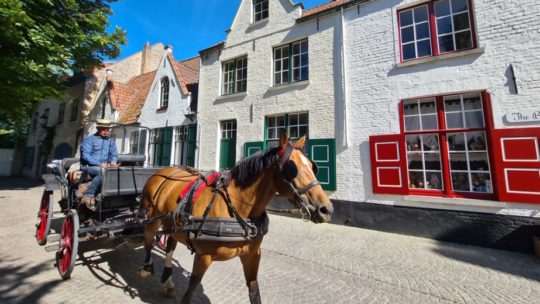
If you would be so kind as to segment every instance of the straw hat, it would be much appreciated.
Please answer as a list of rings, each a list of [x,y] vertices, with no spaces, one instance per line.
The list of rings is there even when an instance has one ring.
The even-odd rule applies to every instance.
[[[96,122],[96,127],[99,128],[110,128],[112,127],[112,123],[109,120],[105,119],[98,119]]]

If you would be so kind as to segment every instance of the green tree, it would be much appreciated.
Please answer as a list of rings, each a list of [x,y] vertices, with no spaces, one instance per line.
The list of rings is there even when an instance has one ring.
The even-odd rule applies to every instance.
[[[109,26],[108,19],[112,13],[110,4],[118,0],[0,0],[0,92],[2,92],[0,100],[0,125],[14,125],[27,119],[32,108],[46,97],[59,97],[63,91],[62,80],[73,71],[89,70],[102,64],[106,58],[116,58],[119,54],[121,45],[126,43],[124,30],[117,27],[111,32],[106,31]]]

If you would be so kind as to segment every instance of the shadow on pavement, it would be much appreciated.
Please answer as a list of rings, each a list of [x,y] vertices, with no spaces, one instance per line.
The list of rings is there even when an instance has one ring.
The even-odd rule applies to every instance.
[[[41,180],[32,179],[20,177],[0,177],[0,191],[5,190],[28,190],[28,189],[43,185],[43,181]]]
[[[0,285],[0,303],[36,303],[54,287],[57,285],[62,283],[62,280],[48,282],[41,284],[37,284],[34,282],[30,282],[32,277],[47,269],[50,269],[50,263],[49,261],[34,265],[12,265],[17,263],[16,259],[2,257],[0,260],[0,276],[2,279]],[[17,290],[22,287],[25,290]],[[32,286],[32,288],[25,288],[28,286]]]
[[[143,264],[145,253],[142,247],[133,249],[128,246],[123,246],[116,248],[117,244],[116,242],[100,239],[81,243],[79,247],[79,256],[74,269],[74,276],[78,267],[85,267],[98,279],[105,285],[121,289],[124,294],[131,299],[140,298],[142,302],[155,303],[178,303],[181,299],[188,286],[190,273],[180,266],[177,261],[173,261],[173,279],[177,292],[176,299],[171,299],[165,298],[162,294],[162,287],[160,281],[161,275],[164,265],[164,254],[155,248],[153,251],[153,257],[155,274],[147,278],[143,279],[138,277],[138,268]],[[204,294],[202,284],[194,293],[192,303],[205,304],[210,304],[210,300]]]
[[[457,244],[452,244],[441,242],[438,248],[432,250],[445,257],[471,264],[521,277],[540,282],[540,260],[535,256],[526,254],[478,247],[474,246]]]

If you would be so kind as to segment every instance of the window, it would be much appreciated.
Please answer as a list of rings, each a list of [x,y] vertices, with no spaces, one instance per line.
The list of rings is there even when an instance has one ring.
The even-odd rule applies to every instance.
[[[64,120],[65,112],[65,108],[66,104],[64,103],[60,104],[59,107],[58,119],[57,123],[58,125],[62,125]]]
[[[78,99],[74,99],[72,102],[71,106],[71,110],[70,121],[76,121],[78,117],[79,105],[79,101]]]
[[[472,23],[472,13],[470,0],[437,0],[398,12],[398,18],[400,33],[400,42],[402,61],[410,60],[424,57],[435,56],[446,53],[460,51],[470,49],[475,47],[474,35]]]
[[[253,18],[254,22],[255,22],[268,18],[269,12],[269,1],[267,0],[253,0],[253,8],[254,16]]]
[[[308,134],[309,127],[308,118],[308,113],[293,113],[291,114],[287,114],[271,116],[267,116],[266,121],[266,138],[268,147],[273,147],[279,145],[279,138],[281,133],[286,130],[291,139],[297,139],[304,135]]]
[[[176,153],[175,158],[175,165],[186,165],[187,148],[188,130],[188,126],[186,125],[182,125],[184,126],[179,126],[175,128],[175,149]]]
[[[409,189],[435,191],[445,191],[449,193],[493,193],[491,179],[492,181],[487,143],[486,125],[484,121],[484,108],[481,94],[462,94],[451,96],[445,96],[433,98],[403,101],[402,109],[405,140]],[[450,181],[450,185],[445,185],[444,180]],[[445,174],[444,167],[449,169]]]
[[[221,138],[224,139],[231,139],[236,138],[237,126],[236,120],[230,120],[228,121],[223,121],[221,124],[221,131],[222,133]]]
[[[308,45],[308,40],[306,39],[301,41],[296,42],[286,45],[274,48],[274,85],[278,85],[307,80],[309,79],[309,68]]]
[[[160,108],[165,108],[168,106],[169,96],[169,79],[168,77],[164,77],[161,81],[161,85],[160,104]]]
[[[244,57],[232,60],[223,63],[223,80],[222,95],[226,95],[241,92],[245,92],[247,87],[247,57]]]

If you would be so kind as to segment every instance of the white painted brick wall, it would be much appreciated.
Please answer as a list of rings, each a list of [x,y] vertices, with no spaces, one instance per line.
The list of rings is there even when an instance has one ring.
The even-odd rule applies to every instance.
[[[237,119],[237,134],[236,159],[240,160],[243,155],[244,142],[262,141],[264,137],[264,118],[268,115],[309,111],[309,134],[311,138],[335,138],[334,114],[335,110],[334,66],[334,30],[335,16],[320,18],[318,31],[316,20],[296,25],[294,18],[296,13],[289,0],[270,1],[270,16],[269,21],[249,26],[251,15],[250,1],[243,1],[241,5],[224,49],[219,53],[215,52],[202,56],[202,65],[200,75],[199,100],[199,120],[201,128],[200,145],[200,159],[199,168],[204,169],[218,169],[219,163],[220,120]],[[278,89],[273,86],[272,64],[274,47],[308,37],[309,45],[309,82],[298,86],[283,86]],[[242,55],[248,55],[248,77],[246,94],[224,97],[220,97],[221,75],[221,63]]]
[[[345,11],[345,36],[346,84],[349,107],[349,119],[350,147],[338,156],[338,189],[335,196],[343,200],[385,202],[399,204],[404,203],[399,196],[374,196],[372,191],[369,155],[369,135],[399,133],[398,103],[400,99],[473,90],[487,90],[491,95],[495,128],[509,127],[503,119],[504,114],[514,109],[527,110],[540,110],[540,80],[540,3],[536,0],[473,0],[479,46],[485,48],[483,54],[479,54],[404,67],[395,67],[399,60],[399,45],[396,20],[396,7],[416,1],[380,0],[361,5],[359,15],[356,7]],[[519,94],[511,94],[508,84],[511,80],[506,73],[510,63],[514,65]],[[494,208],[476,204],[482,211],[497,212],[506,208]],[[508,208],[538,209],[538,207],[520,204]],[[442,204],[433,204],[436,208]]]

